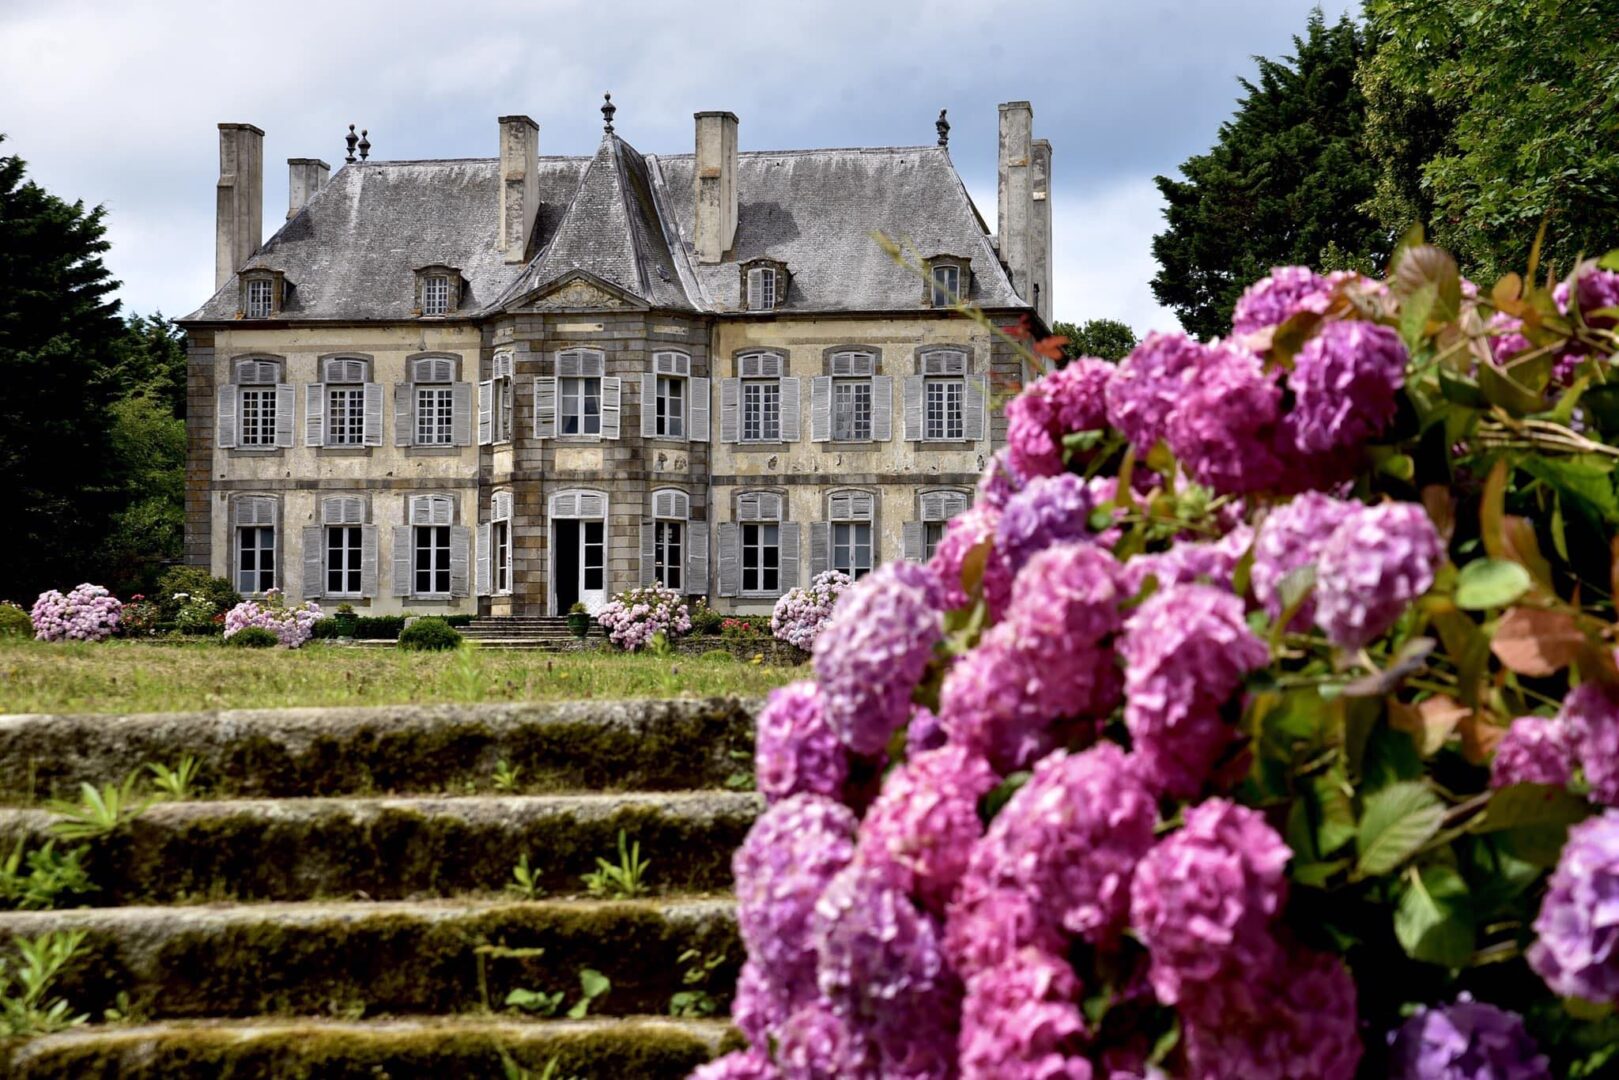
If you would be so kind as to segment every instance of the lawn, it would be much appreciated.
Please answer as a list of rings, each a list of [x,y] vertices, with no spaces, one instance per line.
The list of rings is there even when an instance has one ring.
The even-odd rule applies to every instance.
[[[299,650],[243,650],[206,642],[180,645],[117,641],[96,644],[43,642],[0,638],[0,712],[147,712],[206,709],[604,698],[758,695],[794,679],[808,677],[808,669],[752,663],[724,657],[485,651],[468,648],[449,653],[408,653],[390,648],[362,649],[313,643]]]

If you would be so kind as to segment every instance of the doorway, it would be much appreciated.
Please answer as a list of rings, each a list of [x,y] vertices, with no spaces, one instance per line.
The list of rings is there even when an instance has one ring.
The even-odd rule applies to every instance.
[[[553,497],[550,534],[552,557],[551,573],[552,609],[553,614],[566,614],[575,602],[583,602],[592,613],[605,605],[608,597],[605,572],[606,562],[605,497],[599,494],[568,492]]]

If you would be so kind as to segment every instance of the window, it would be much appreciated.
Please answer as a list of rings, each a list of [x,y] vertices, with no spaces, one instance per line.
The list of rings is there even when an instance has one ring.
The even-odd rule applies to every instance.
[[[492,380],[489,386],[490,402],[490,442],[509,442],[513,437],[513,404],[514,400],[513,381],[513,371],[514,361],[511,353],[498,353],[493,357],[492,370]]]
[[[512,590],[511,569],[511,533],[510,522],[512,502],[511,492],[503,491],[494,493],[491,502],[490,548],[489,556],[492,592],[499,595],[510,594]]]
[[[366,397],[365,382],[367,371],[367,362],[357,358],[330,358],[324,361],[324,377],[326,400],[326,430],[324,446],[365,446]]]
[[[602,519],[582,521],[581,553],[583,560],[583,570],[581,578],[581,589],[588,591],[599,591],[604,589],[605,559],[605,524]]]
[[[952,264],[937,264],[932,266],[931,273],[932,288],[931,293],[931,305],[936,308],[947,308],[955,303],[960,293],[960,268]]]
[[[873,528],[875,500],[871,493],[860,491],[832,492],[828,497],[830,568],[843,572],[853,579],[857,579],[871,570],[874,562],[873,547]]]
[[[926,522],[923,524],[924,544],[923,561],[931,561],[935,554],[938,546],[944,536],[947,523],[943,522]]]
[[[943,441],[960,440],[967,437],[964,417],[966,358],[965,354],[950,349],[926,353],[922,358],[923,380],[923,439]]]
[[[685,437],[685,395],[686,379],[675,376],[657,375],[655,399],[656,417],[655,435],[679,438]]]
[[[778,290],[778,275],[776,269],[769,267],[754,267],[747,270],[747,309],[753,311],[772,310],[777,306]]]
[[[237,530],[237,554],[236,590],[244,594],[263,593],[275,586],[275,530],[273,526],[240,526]]]
[[[423,596],[447,596],[451,593],[450,546],[450,525],[419,525],[414,527],[414,593]]]
[[[905,559],[912,561],[927,561],[932,559],[945,534],[948,521],[967,509],[970,500],[966,492],[956,490],[923,491],[919,497],[920,510],[919,521],[905,523],[903,538]]]
[[[453,392],[451,386],[417,385],[416,390],[416,408],[415,412],[416,428],[415,445],[451,445],[453,440]]]
[[[600,378],[561,378],[559,383],[562,435],[599,435],[601,422]]]
[[[654,577],[658,582],[671,589],[679,591],[682,585],[684,522],[659,520],[654,523]]]
[[[833,385],[832,418],[832,439],[837,440],[870,440],[872,436],[872,383],[868,380],[836,380]]]
[[[742,589],[744,593],[778,593],[780,589],[780,526],[775,523],[746,523],[741,526],[742,565]]]
[[[268,318],[274,314],[274,282],[266,278],[250,278],[245,283],[245,302],[244,309],[245,317],[252,319]]]
[[[276,446],[277,392],[276,387],[242,387],[241,394],[238,434],[238,444],[242,446]]]
[[[439,274],[425,276],[423,284],[422,314],[432,316],[446,315],[450,308],[450,283],[447,275]]]
[[[357,525],[327,526],[326,533],[326,596],[359,596],[362,592],[362,572],[363,528]]]
[[[776,441],[780,439],[780,387],[777,381],[748,380],[742,383],[742,441]]]

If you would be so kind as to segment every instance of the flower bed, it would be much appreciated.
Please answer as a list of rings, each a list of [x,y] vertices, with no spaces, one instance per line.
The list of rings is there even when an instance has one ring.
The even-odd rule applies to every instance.
[[[635,651],[649,646],[658,634],[667,640],[691,630],[691,621],[687,607],[680,594],[662,585],[654,585],[628,590],[616,596],[596,614],[597,621],[606,629],[612,643],[627,651]]]
[[[321,618],[321,609],[317,603],[309,600],[289,607],[279,589],[270,589],[265,593],[262,601],[246,600],[226,612],[224,638],[229,639],[247,628],[260,628],[272,632],[284,647],[299,648],[312,637],[314,624]]]

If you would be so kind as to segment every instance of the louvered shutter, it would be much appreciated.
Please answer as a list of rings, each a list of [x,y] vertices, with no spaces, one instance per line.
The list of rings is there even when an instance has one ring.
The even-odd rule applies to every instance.
[[[796,377],[785,377],[780,380],[780,428],[781,440],[785,442],[795,442],[800,440],[800,379]]]
[[[924,399],[925,381],[923,376],[904,376],[902,385],[903,407],[903,432],[905,441],[921,441],[924,437]]]
[[[892,437],[892,386],[893,378],[889,376],[874,376],[872,380],[872,415],[871,424],[872,438],[876,441],[889,441]]]
[[[740,525],[727,522],[716,525],[718,557],[718,595],[725,597],[736,597],[740,591]]]
[[[687,536],[685,592],[689,594],[706,595],[710,591],[709,572],[708,523],[691,520],[687,527]]]
[[[291,448],[293,444],[294,414],[296,409],[296,386],[289,384],[281,384],[276,387],[276,403],[277,409],[275,425],[276,441],[275,445],[280,448]]]
[[[309,526],[302,529],[303,554],[302,563],[303,576],[302,581],[302,596],[306,599],[318,599],[323,595],[324,575],[325,529],[318,526]]]
[[[409,597],[412,592],[412,575],[414,554],[413,547],[413,528],[407,525],[392,527],[392,595],[399,597]]]
[[[931,522],[944,520],[944,492],[927,492],[922,494],[920,501],[920,505],[922,520]]]
[[[710,379],[705,377],[694,377],[688,380],[688,437],[690,441],[708,442],[710,438]]]
[[[831,440],[831,415],[832,379],[828,377],[813,377],[811,381],[811,442],[825,442]]]
[[[620,439],[621,427],[622,382],[621,377],[602,377],[601,382],[601,413],[600,422],[602,439]]]
[[[472,413],[473,384],[465,382],[452,384],[452,443],[456,446],[469,446],[473,444],[472,431],[473,418]]]
[[[651,438],[656,436],[656,390],[657,374],[649,371],[641,374],[641,396],[640,405],[641,421],[640,430],[643,438]]]
[[[536,377],[534,385],[534,435],[535,439],[555,437],[556,433],[557,389],[557,379],[553,377]]]
[[[652,584],[655,579],[655,522],[647,521],[640,524],[640,584],[644,587]]]
[[[735,443],[739,441],[739,406],[741,380],[736,378],[721,379],[721,431],[720,440],[724,443]]]
[[[985,438],[987,391],[987,381],[985,376],[968,376],[965,380],[965,387],[963,413],[964,437],[969,440],[981,440]]]
[[[478,445],[490,445],[493,440],[493,397],[494,385],[492,380],[485,380],[478,383],[478,400],[477,437]]]
[[[780,590],[784,592],[799,585],[800,539],[800,525],[796,523],[782,523],[779,527],[780,555]]]
[[[413,444],[415,432],[414,416],[415,388],[414,384],[406,382],[394,385],[394,445],[398,447],[407,447]]]
[[[605,514],[605,501],[602,495],[585,492],[580,494],[578,502],[579,508],[579,517],[584,518],[603,518]]]
[[[325,386],[319,383],[305,384],[305,446],[319,447],[324,445],[325,417]]]
[[[479,524],[477,531],[476,571],[477,595],[481,596],[490,595],[492,591],[491,559],[492,543],[492,525],[488,522]]]
[[[378,595],[378,531],[375,525],[362,526],[361,589],[362,597],[373,598]]]
[[[815,522],[810,524],[810,575],[811,579],[830,568],[830,524],[825,522]]]
[[[470,595],[471,551],[473,540],[471,527],[463,526],[451,527],[450,540],[450,590],[452,598]]]
[[[923,522],[917,521],[908,521],[903,524],[902,531],[902,553],[904,561],[919,563],[924,561],[925,547],[925,526]]]
[[[384,412],[384,389],[381,383],[368,382],[363,384],[363,437],[364,445],[370,447],[379,447],[383,445]]]
[[[235,448],[237,444],[237,419],[238,387],[235,383],[218,387],[216,403],[216,414],[217,422],[216,441],[219,448]]]

